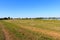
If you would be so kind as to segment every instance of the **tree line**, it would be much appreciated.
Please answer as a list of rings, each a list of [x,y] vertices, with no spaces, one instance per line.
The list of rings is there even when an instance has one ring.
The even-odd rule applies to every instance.
[[[15,18],[7,17],[3,17],[5,18],[0,18],[0,20],[6,20],[17,19],[21,19],[25,20],[28,19],[26,20],[35,19],[60,19],[60,17],[42,17],[30,18]]]
[[[52,19],[56,20],[54,19],[60,19],[60,17],[38,17],[34,18],[14,18],[17,19],[22,19],[24,20],[28,19],[26,20],[33,19],[41,19],[39,20],[43,19],[49,20],[48,19],[54,20]]]
[[[13,18],[8,17],[3,17],[5,18],[0,18],[0,20],[9,20]]]

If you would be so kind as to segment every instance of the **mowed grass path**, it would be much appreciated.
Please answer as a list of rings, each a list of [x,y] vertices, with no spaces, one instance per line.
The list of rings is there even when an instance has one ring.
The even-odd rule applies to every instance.
[[[0,21],[3,27],[2,29],[6,30],[1,32],[4,32],[4,34],[2,34],[3,38],[1,39],[5,40],[3,39],[4,37],[5,36],[5,39],[8,40],[10,39],[11,40],[60,40],[60,21],[58,20],[2,20],[4,21]],[[8,39],[7,38],[8,35]],[[7,36],[6,37],[6,35],[7,35]],[[3,36],[3,35],[4,35],[4,36]]]

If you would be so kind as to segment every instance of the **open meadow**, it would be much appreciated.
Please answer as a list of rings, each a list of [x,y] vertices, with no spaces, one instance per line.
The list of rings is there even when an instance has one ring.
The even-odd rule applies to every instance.
[[[41,20],[37,19],[39,20],[0,20],[0,40],[60,40],[60,20]]]

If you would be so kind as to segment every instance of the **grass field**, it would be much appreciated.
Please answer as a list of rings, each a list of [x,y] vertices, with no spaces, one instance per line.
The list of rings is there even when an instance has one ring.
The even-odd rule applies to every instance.
[[[0,40],[60,40],[60,20],[0,20]]]

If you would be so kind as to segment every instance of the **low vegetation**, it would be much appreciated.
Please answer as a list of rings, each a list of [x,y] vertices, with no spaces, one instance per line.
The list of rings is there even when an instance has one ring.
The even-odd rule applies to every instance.
[[[40,20],[38,19],[36,20],[36,19],[33,19],[33,20],[28,20],[26,19],[26,20],[20,19],[20,20],[14,20],[14,19],[13,20],[0,20],[0,22],[2,25],[0,26],[1,27],[1,30],[0,30],[2,33],[0,33],[2,35],[0,36],[0,40],[4,40],[4,39],[7,40],[7,38],[6,35],[8,36],[9,40],[60,40],[60,20]],[[8,33],[9,35],[6,34],[6,35],[4,35],[4,31],[2,31],[2,29],[7,30],[5,32]],[[2,27],[3,26],[3,28]]]

